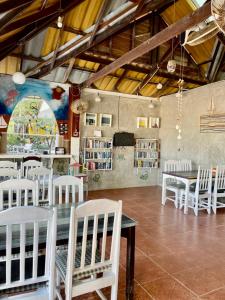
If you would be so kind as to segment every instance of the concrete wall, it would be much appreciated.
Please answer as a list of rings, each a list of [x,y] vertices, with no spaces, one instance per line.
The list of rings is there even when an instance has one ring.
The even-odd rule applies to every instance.
[[[216,110],[217,113],[225,113],[225,81],[221,81],[216,83],[210,84],[184,93],[183,102],[182,134],[182,138],[179,144],[177,137],[177,131],[175,128],[176,123],[177,99],[174,95],[167,96],[162,98],[160,111],[161,121],[161,128],[159,134],[161,141],[161,166],[163,166],[165,160],[172,159],[179,159],[186,158],[192,160],[196,169],[197,165],[208,166],[214,166],[217,164],[225,164],[225,133],[200,133],[200,115],[208,114],[211,98],[213,97]],[[160,174],[159,172],[159,184],[160,182]]]
[[[107,137],[113,137],[114,132],[122,131],[133,132],[136,138],[158,138],[159,133],[159,129],[136,129],[136,117],[141,116],[145,117],[155,116],[159,116],[159,107],[157,107],[152,110],[148,107],[150,100],[131,99],[108,95],[100,95],[103,102],[97,103],[93,100],[96,94],[90,93],[84,93],[83,96],[89,103],[88,112],[99,113],[107,113],[113,115],[112,126],[108,128],[104,127],[100,127],[84,126],[83,115],[80,120],[81,146],[83,145],[83,137],[94,136],[94,130],[102,130],[102,136]],[[113,147],[113,171],[99,171],[89,172],[89,183],[90,190],[130,187],[139,186],[154,185],[157,183],[158,173],[158,169],[153,169],[146,173],[141,171],[137,172],[137,169],[134,168],[134,147]]]

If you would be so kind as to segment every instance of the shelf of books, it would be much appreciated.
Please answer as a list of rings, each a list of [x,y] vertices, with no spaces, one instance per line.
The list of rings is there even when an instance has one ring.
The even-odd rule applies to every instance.
[[[139,168],[159,168],[160,150],[160,141],[157,139],[149,139],[139,138],[141,139],[136,139],[136,142],[134,154],[134,167]]]
[[[89,171],[102,170],[112,170],[112,156],[113,144],[113,140],[112,138],[100,137],[85,137],[83,143],[84,141],[83,154],[83,161],[86,167]]]

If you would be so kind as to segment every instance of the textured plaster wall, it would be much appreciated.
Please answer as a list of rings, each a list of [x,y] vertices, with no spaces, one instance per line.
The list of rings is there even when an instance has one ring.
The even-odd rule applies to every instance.
[[[158,138],[159,133],[159,129],[136,129],[136,118],[141,116],[145,117],[155,116],[159,116],[159,108],[157,107],[152,110],[148,107],[150,101],[136,99],[120,98],[117,96],[101,95],[102,102],[98,103],[94,101],[95,94],[84,94],[83,97],[88,100],[89,104],[88,112],[99,113],[107,113],[113,116],[111,128],[101,127],[84,126],[83,115],[80,120],[81,146],[83,145],[83,137],[94,136],[94,130],[102,130],[102,136],[107,137],[113,137],[114,132],[122,131],[133,132],[136,138]],[[113,171],[99,171],[89,172],[89,184],[90,190],[131,187],[155,185],[157,184],[158,170],[154,169],[148,173],[139,171],[133,167],[134,161],[134,147],[113,147]]]
[[[161,166],[163,166],[165,160],[172,159],[181,159],[185,158],[193,160],[195,169],[198,165],[207,166],[214,166],[217,164],[225,164],[225,133],[200,133],[200,115],[207,114],[210,106],[211,97],[213,97],[216,110],[217,113],[225,113],[225,81],[221,81],[216,83],[210,84],[184,93],[183,102],[182,134],[182,138],[179,144],[177,140],[177,132],[175,128],[176,122],[176,116],[177,98],[173,95],[167,96],[162,98],[160,111],[161,119],[161,126],[159,134],[161,141]],[[159,184],[161,184],[161,172],[159,172]]]

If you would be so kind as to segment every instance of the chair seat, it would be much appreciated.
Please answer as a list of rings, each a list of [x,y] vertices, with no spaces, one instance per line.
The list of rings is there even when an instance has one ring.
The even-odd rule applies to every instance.
[[[185,184],[181,182],[172,182],[167,185],[167,189],[173,188],[180,189],[185,189]]]
[[[66,277],[67,263],[67,257],[68,251],[66,250],[58,250],[56,254],[56,266],[59,270],[63,280],[64,282]],[[111,269],[111,264],[107,264],[109,265],[99,266],[87,271],[83,270],[80,272],[76,273],[73,277],[74,281],[84,278],[89,277],[92,275],[95,275]],[[92,253],[91,254],[92,249],[90,245],[87,245],[86,252],[85,263],[85,267],[90,266]],[[81,247],[77,247],[76,253],[75,268],[79,268],[80,267],[81,255]],[[99,252],[100,251],[96,250],[96,260],[95,262],[97,263],[101,261],[101,257]]]

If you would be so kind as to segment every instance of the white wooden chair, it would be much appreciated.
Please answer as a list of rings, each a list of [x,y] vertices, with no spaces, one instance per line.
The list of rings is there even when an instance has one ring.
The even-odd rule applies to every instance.
[[[68,250],[57,250],[56,257],[57,287],[56,292],[58,299],[62,300],[60,292],[60,282],[63,282],[65,287],[65,299],[70,300],[74,297],[91,292],[97,292],[101,299],[106,299],[100,290],[111,285],[111,300],[117,300],[118,279],[121,225],[122,201],[114,201],[106,199],[98,199],[85,202],[76,208],[72,205],[71,212]],[[78,221],[83,221],[83,236],[81,244],[77,243]],[[114,219],[112,231],[112,240],[107,239],[107,226],[109,217]],[[102,238],[101,246],[97,249],[98,239],[98,234],[101,226]],[[90,233],[89,223],[91,219],[93,223],[92,231]],[[98,221],[100,216],[102,217],[101,224]],[[88,241],[88,235],[93,237]],[[110,249],[108,254],[106,249]]]
[[[54,277],[55,259],[56,237],[56,221],[57,213],[56,208],[51,209],[36,207],[16,207],[0,212],[0,234],[6,238],[1,241],[5,248],[5,255],[0,257],[0,265],[5,266],[1,269],[0,280],[0,294],[0,298],[6,300],[54,300],[54,294],[55,284]],[[45,258],[39,247],[39,241],[42,238],[41,242],[46,243]],[[41,237],[41,228],[46,223],[47,232],[45,238]],[[26,252],[26,245],[33,245],[32,251]],[[18,248],[18,254],[12,253],[12,248]],[[15,234],[17,237],[15,240]]]
[[[0,168],[8,168],[17,169],[17,162],[7,161],[0,161]]]
[[[14,206],[22,206],[35,205],[37,204],[36,197],[36,186],[37,186],[36,182],[26,179],[10,179],[0,183],[0,210],[6,209],[11,207]]]
[[[52,201],[53,205],[58,204],[62,204],[63,202],[67,204],[71,202],[75,204],[77,202],[83,202],[83,178],[79,178],[69,175],[63,175],[53,180],[53,196]],[[78,201],[76,201],[76,194],[78,191]],[[72,197],[71,201],[70,199],[70,192],[72,196]]]
[[[15,178],[18,179],[20,178],[20,170],[17,170],[13,168],[0,168],[0,181],[4,181],[6,180]]]
[[[35,180],[37,184],[36,190],[37,194],[37,203],[39,206],[48,205],[52,205],[52,183],[53,173],[53,169],[49,169],[44,167],[36,167],[38,168],[33,168],[28,170],[27,173],[27,178],[33,180]]]
[[[201,210],[207,210],[207,211],[209,215],[211,211],[212,181],[212,169],[201,169],[199,165],[198,170],[197,180],[196,184],[192,185],[189,190],[188,197],[189,198],[185,199],[185,191],[183,188],[181,191],[181,209],[184,205],[189,208],[193,209],[196,216],[198,216],[198,211]],[[186,203],[184,202],[187,201]]]
[[[179,167],[179,171],[192,171],[192,162],[191,160],[183,159],[184,160],[180,160],[179,163],[180,164]]]
[[[172,179],[168,180],[167,179],[166,189],[166,193],[165,204],[167,200],[174,202],[175,207],[178,208],[179,202],[179,191],[181,187],[179,183],[175,180],[170,180]],[[166,172],[174,172],[179,171],[179,161],[175,160],[167,160],[169,161],[165,161],[164,170]],[[168,196],[167,191],[169,191],[170,193]],[[173,194],[171,195],[171,191]]]
[[[212,208],[214,213],[216,214],[218,208],[222,208],[225,207],[225,202],[220,198],[224,198],[225,196],[225,166],[217,166],[216,171],[214,184],[212,200]]]
[[[21,177],[27,178],[27,174],[28,170],[39,167],[42,167],[43,165],[43,163],[39,161],[35,160],[29,160],[25,162],[21,162]]]

